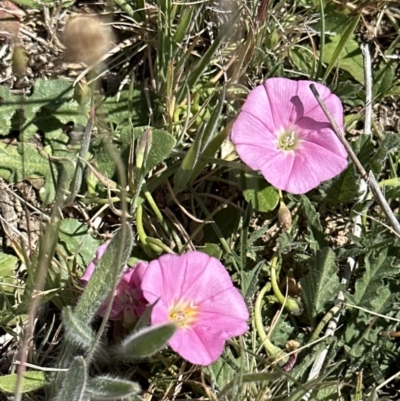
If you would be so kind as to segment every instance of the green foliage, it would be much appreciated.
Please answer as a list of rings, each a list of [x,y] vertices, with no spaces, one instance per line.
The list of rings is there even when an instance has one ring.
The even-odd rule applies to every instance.
[[[354,295],[348,295],[350,302],[358,306],[366,308],[374,312],[379,312],[391,296],[391,291],[388,285],[384,285],[384,283],[387,279],[398,275],[398,267],[394,265],[395,259],[391,256],[388,255],[388,249],[382,249],[377,256],[374,251],[369,253],[364,257],[365,267],[365,271],[362,277],[357,282],[355,286],[355,291]]]
[[[87,369],[85,361],[83,357],[76,357],[71,364],[63,382],[62,387],[59,392],[57,399],[61,401],[83,401],[84,399],[85,389],[87,381]]]
[[[109,376],[97,376],[97,377],[89,379],[85,391],[85,396],[92,400],[97,400],[101,401],[114,400],[132,396],[140,392],[140,386],[136,383],[118,378],[114,378]]]
[[[114,236],[107,248],[104,254],[96,268],[75,309],[76,318],[85,325],[89,324],[92,320],[100,307],[112,290],[117,281],[116,280],[120,275],[124,266],[129,258],[133,243],[133,237],[132,232],[129,226],[123,226]]]
[[[255,176],[250,174],[243,173],[240,177],[240,182],[239,186],[243,191],[243,195],[247,202],[251,203],[254,210],[261,212],[269,212],[275,209],[279,202],[279,194],[277,190],[272,186],[266,182],[264,178]]]
[[[21,392],[26,393],[39,389],[47,385],[48,381],[44,372],[38,371],[27,371],[24,375]],[[17,374],[12,374],[8,375],[0,376],[0,391],[8,393],[14,393],[16,387],[17,379]]]
[[[377,175],[392,208],[397,209],[399,194],[398,161],[399,138],[374,126],[371,138],[361,135],[365,102],[363,61],[358,38],[363,31],[360,2],[338,8],[331,2],[304,0],[282,7],[282,2],[251,2],[239,9],[236,2],[180,3],[169,0],[152,2],[116,0],[106,7],[120,8],[129,19],[116,12],[114,21],[119,40],[131,31],[134,38],[132,48],[124,47],[118,58],[119,66],[107,65],[111,73],[129,71],[131,86],[112,98],[94,94],[94,129],[87,155],[81,159],[63,129],[67,122],[87,126],[88,111],[74,100],[72,81],[36,79],[31,95],[17,96],[3,85],[0,89],[0,175],[9,185],[25,180],[36,183],[42,203],[31,213],[48,213],[46,206],[57,200],[57,240],[44,250],[51,255],[41,301],[45,304],[37,315],[39,329],[50,298],[57,307],[76,304],[80,272],[91,261],[100,242],[91,236],[107,237],[124,215],[130,221],[116,234],[76,306],[62,309],[63,339],[58,361],[51,359],[51,366],[70,369],[50,376],[27,372],[22,391],[33,391],[51,382],[50,399],[87,400],[139,399],[140,385],[122,378],[145,375],[140,382],[146,392],[146,383],[150,383],[153,398],[211,398],[234,401],[268,398],[299,400],[312,389],[311,399],[320,400],[379,398],[382,392],[373,390],[399,370],[398,344],[385,334],[398,330],[398,323],[384,318],[400,319],[399,300],[398,241],[382,223],[384,217],[369,196],[359,201],[360,177],[352,165],[338,177],[303,196],[282,194],[293,216],[293,225],[284,232],[273,213],[279,202],[278,191],[233,159],[229,143],[230,128],[247,90],[273,75],[326,81],[345,105],[352,146],[364,167]],[[164,246],[163,250],[181,253],[193,247],[223,260],[253,314],[254,300],[268,281],[268,263],[277,251],[283,261],[279,279],[293,278],[295,288],[300,280],[305,314],[294,317],[281,308],[269,289],[261,303],[261,326],[270,340],[283,348],[289,340],[296,340],[302,348],[292,371],[282,372],[266,358],[261,340],[249,320],[249,334],[229,341],[222,357],[206,369],[200,385],[198,373],[167,354],[157,355],[177,329],[172,325],[149,327],[152,306],[148,307],[133,330],[117,322],[107,324],[112,329],[104,336],[104,326],[93,318],[113,290],[123,266],[131,256],[133,236],[141,223],[146,235]],[[26,302],[18,303],[21,293],[29,292],[37,256],[20,251],[14,241],[14,249],[0,252],[1,326],[9,333],[15,333],[25,321]],[[375,37],[372,68],[374,105],[379,109],[383,98],[396,111],[389,96],[399,95],[396,52],[398,27],[389,7],[384,14],[379,6],[368,9],[368,18],[381,18],[384,35]],[[324,333],[314,329],[333,306],[340,290],[346,293],[347,310],[338,312],[341,318],[333,336],[312,346],[307,343],[315,332],[320,339]],[[73,1],[14,0],[17,5],[32,8],[72,6]],[[309,382],[306,378],[316,357],[326,346],[330,350],[319,377]],[[339,284],[349,256],[359,263],[347,290]],[[44,339],[34,338],[37,361],[49,353],[42,348],[54,335],[50,328]],[[16,382],[15,375],[0,377],[0,390],[12,393]],[[363,371],[362,395],[354,396],[359,371]],[[30,139],[39,130],[44,133],[44,143],[36,145]],[[139,244],[133,252],[136,258],[150,259]],[[361,235],[353,234],[354,220],[360,214]],[[73,185],[78,165],[85,185]],[[6,136],[20,132],[17,146]],[[264,16],[256,16],[262,4],[266,5]],[[142,221],[138,221],[137,204],[141,204]],[[140,360],[140,367],[134,370],[132,364]],[[72,187],[75,199],[68,198]]]
[[[329,309],[329,306],[333,306],[334,300],[340,290],[340,286],[337,267],[335,263],[335,253],[329,248],[324,248],[324,249],[316,251],[316,255],[309,260],[309,271],[306,277],[301,280],[302,292],[302,298],[305,310],[314,327],[316,318],[320,313]]]
[[[311,248],[315,251],[320,250],[326,247],[327,243],[320,220],[319,214],[313,205],[307,197],[303,195],[301,198],[306,216],[307,215],[309,236],[307,238],[310,244]]]
[[[122,360],[129,361],[141,359],[149,357],[164,348],[169,340],[177,330],[178,328],[174,323],[167,323],[162,325],[156,325],[137,331],[136,330],[130,335],[125,338],[121,345],[114,348],[115,357]]]
[[[348,203],[356,201],[359,196],[359,184],[360,180],[359,176],[356,171],[354,165],[350,165],[341,175],[321,186],[326,192],[326,201],[330,203]]]
[[[94,344],[95,337],[93,332],[90,327],[83,323],[72,311],[70,307],[65,307],[62,312],[63,325],[65,332],[65,340],[69,343],[74,345],[77,347],[87,350]]]
[[[87,266],[91,261],[95,252],[101,243],[100,241],[95,239],[89,234],[87,225],[74,219],[64,219],[60,222],[59,231],[60,243],[59,245],[63,247],[67,254],[75,257],[80,266]]]

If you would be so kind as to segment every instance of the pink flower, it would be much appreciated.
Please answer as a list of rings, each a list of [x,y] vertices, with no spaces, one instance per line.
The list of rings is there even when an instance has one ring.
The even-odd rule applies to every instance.
[[[140,287],[143,276],[147,267],[147,263],[141,261],[133,267],[126,266],[114,293],[114,297],[111,311],[109,316],[109,320],[117,320],[122,319],[126,322],[132,322],[142,315],[145,309],[147,304]],[[108,244],[103,244],[96,251],[95,259],[90,263],[81,279],[84,285],[88,282],[96,267],[104,253]],[[98,312],[99,317],[104,315],[107,305],[107,300],[100,308]]]
[[[200,252],[190,252],[183,255],[164,255],[157,259],[150,262],[147,268],[142,281],[142,293],[149,303],[157,302],[152,310],[151,323],[158,324],[174,322],[180,327],[169,341],[170,347],[185,359],[194,364],[207,365],[215,361],[222,353],[226,340],[232,337],[244,334],[248,329],[246,321],[249,316],[243,297],[233,285],[230,276],[223,265],[217,259]]]
[[[266,180],[279,189],[296,194],[303,194],[316,187],[323,181],[331,179],[342,172],[347,167],[347,152],[333,131],[330,124],[316,100],[309,87],[313,83],[321,96],[339,127],[343,128],[343,109],[340,99],[325,86],[311,81],[296,81],[284,78],[270,78],[250,92],[232,128],[231,137],[240,158],[252,169],[261,171]]]

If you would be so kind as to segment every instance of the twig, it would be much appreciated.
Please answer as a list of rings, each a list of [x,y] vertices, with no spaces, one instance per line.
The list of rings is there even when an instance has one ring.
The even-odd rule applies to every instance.
[[[394,230],[400,235],[400,225],[394,214],[390,208],[380,189],[372,172],[372,171],[368,174],[362,165],[348,142],[327,108],[324,102],[321,98],[313,83],[310,88],[316,98],[316,99],[329,121],[334,131],[345,148],[351,159],[366,182],[376,201],[380,206],[387,217]]]
[[[360,182],[359,187],[361,194],[360,201],[366,196],[367,182],[372,192],[371,184],[366,173],[366,172],[346,140],[344,135],[339,128],[327,109],[324,103],[318,94],[314,85],[310,86],[318,102],[331,124],[336,134],[341,142],[345,147],[353,161],[359,170],[363,177]],[[370,135],[371,131],[372,99],[372,85],[371,60],[368,46],[366,45],[362,48],[364,56],[366,101],[365,116],[364,135]],[[312,368],[308,377],[309,382],[318,376],[330,347],[328,346],[315,358]],[[348,285],[352,274],[357,267],[357,261],[352,257],[347,258],[347,266],[344,276],[340,282],[345,289]],[[337,327],[341,314],[336,312],[332,317],[325,332],[326,337],[333,335]],[[356,215],[353,220],[353,235],[357,237],[361,236],[361,215]],[[340,291],[337,297],[336,303],[342,303],[344,299],[343,291]],[[303,396],[302,400],[309,400],[311,396],[311,390]]]
[[[365,101],[366,99],[364,122],[364,135],[371,135],[372,106],[372,83],[371,62],[371,58],[368,44],[361,44],[361,48],[364,58],[364,66],[365,88],[366,96]]]

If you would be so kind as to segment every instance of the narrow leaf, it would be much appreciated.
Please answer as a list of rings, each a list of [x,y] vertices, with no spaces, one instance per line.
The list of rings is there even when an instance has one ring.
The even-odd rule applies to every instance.
[[[120,275],[123,267],[127,262],[130,256],[131,250],[133,243],[133,234],[129,224],[120,228],[111,241],[95,270],[82,295],[76,307],[75,312],[77,318],[84,324],[89,324],[102,304],[113,289],[113,284],[116,276]]]
[[[65,332],[65,339],[70,343],[87,350],[91,347],[94,341],[94,334],[90,327],[82,322],[72,311],[70,307],[66,307],[63,311],[62,316],[63,325]]]
[[[115,378],[107,376],[99,376],[94,378],[89,379],[85,392],[85,396],[89,398],[94,400],[105,401],[118,399],[132,396],[140,392],[140,388],[139,384],[131,381],[125,380],[119,378]]]
[[[58,401],[80,401],[84,400],[84,395],[87,378],[86,365],[85,361],[83,357],[79,356],[74,359],[70,366],[68,371],[65,376],[65,378],[60,391],[57,398]]]
[[[177,330],[177,325],[170,323],[160,325],[152,326],[131,334],[123,341],[121,345],[115,348],[114,352],[117,358],[128,361],[140,359],[148,357],[163,349],[169,340]]]

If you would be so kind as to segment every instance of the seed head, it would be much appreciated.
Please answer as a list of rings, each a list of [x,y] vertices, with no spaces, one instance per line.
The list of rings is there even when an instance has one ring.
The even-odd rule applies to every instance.
[[[65,27],[61,38],[63,43],[66,47],[65,54],[65,60],[72,62],[82,62],[89,66],[99,61],[102,56],[108,52],[111,48],[113,40],[113,36],[111,30],[101,23],[100,18],[89,16],[74,16],[69,19]]]

